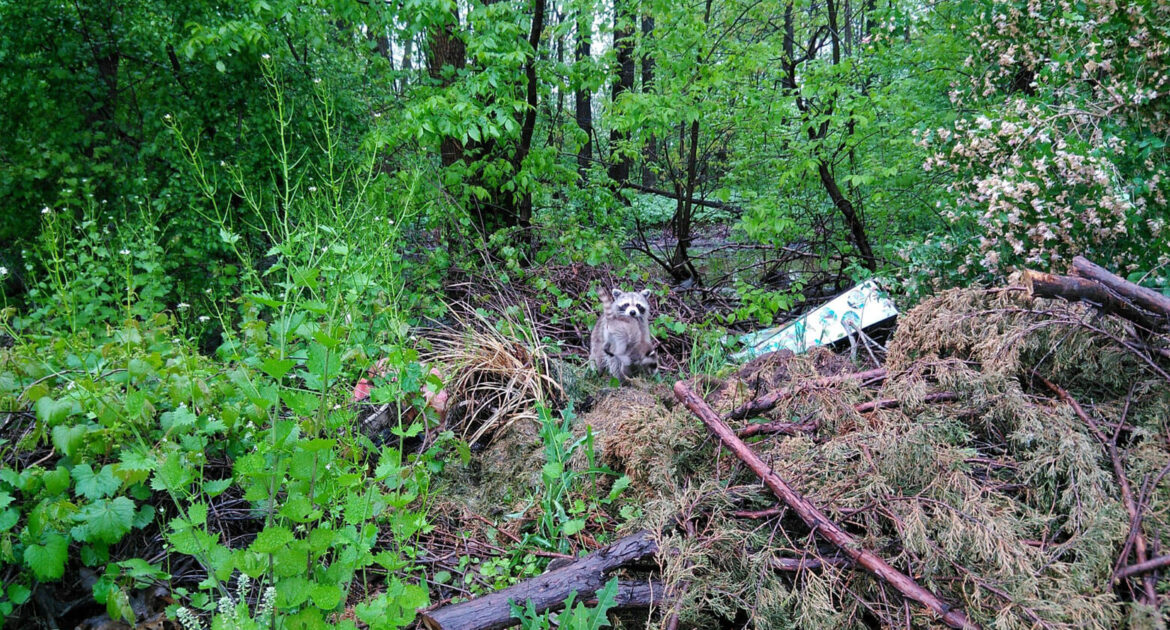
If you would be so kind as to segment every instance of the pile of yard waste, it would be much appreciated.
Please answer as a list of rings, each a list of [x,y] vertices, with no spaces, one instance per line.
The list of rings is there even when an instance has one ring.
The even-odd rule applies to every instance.
[[[800,356],[784,351],[761,356],[724,378],[696,377],[687,382],[777,475],[856,542],[980,626],[1000,628],[1162,628],[1170,587],[1156,573],[1170,548],[1170,491],[1163,479],[1170,470],[1170,359],[1166,337],[1084,303],[1039,298],[1021,286],[997,289],[958,289],[931,298],[900,317],[879,366],[871,354],[864,365],[822,349]],[[634,387],[573,389],[578,400],[577,435],[592,431],[598,462],[630,478],[622,501],[639,507],[622,518],[596,519],[578,538],[581,552],[642,528],[652,532],[659,550],[651,567],[614,575],[652,575],[667,593],[650,616],[654,624],[687,628],[772,628],[929,627],[943,624],[938,614],[903,596],[887,579],[868,571],[783,502],[673,395],[667,379],[635,381]],[[490,522],[527,511],[517,487],[538,483],[544,461],[535,422],[517,422],[496,433],[437,506],[439,530],[485,533]],[[646,627],[646,614],[613,620],[624,627]]]

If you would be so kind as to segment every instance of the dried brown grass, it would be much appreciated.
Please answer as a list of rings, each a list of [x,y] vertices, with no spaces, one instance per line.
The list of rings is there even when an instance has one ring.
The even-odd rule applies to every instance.
[[[450,375],[444,387],[450,394],[447,426],[468,443],[478,443],[516,422],[524,420],[537,421],[537,405],[554,406],[563,396],[563,390],[553,374],[547,347],[539,340],[530,323],[534,319],[526,308],[489,314],[477,309],[449,307],[455,323],[437,328],[427,335],[433,348],[422,356],[426,363],[442,365],[444,373]]]

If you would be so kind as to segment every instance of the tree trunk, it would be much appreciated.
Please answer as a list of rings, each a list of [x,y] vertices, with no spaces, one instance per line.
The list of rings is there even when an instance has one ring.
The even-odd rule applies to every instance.
[[[577,126],[586,134],[586,139],[583,145],[579,148],[577,156],[578,173],[580,180],[584,182],[593,159],[594,129],[593,131],[591,94],[586,81],[577,86],[574,96],[575,117]],[[576,24],[576,43],[575,60],[579,74],[585,61],[591,59],[592,12],[587,8],[582,8],[577,15]]]
[[[631,0],[614,0],[614,20],[613,43],[616,54],[617,71],[612,88],[612,101],[616,104],[622,94],[633,89],[635,76],[635,62],[633,54],[634,24],[634,17],[630,7]],[[614,128],[610,135],[610,164],[608,172],[610,178],[619,188],[629,180],[630,166],[630,158],[617,155],[617,148],[629,135]]]
[[[651,133],[647,138],[641,174],[642,186],[653,188],[657,186],[657,178],[652,166],[657,159],[657,145],[655,136]],[[648,50],[644,50],[641,58],[642,68],[641,73],[642,93],[647,94],[653,92],[654,62],[653,56]],[[643,48],[648,48],[648,44],[653,36],[654,26],[654,17],[647,13],[642,16],[641,28]]]
[[[822,184],[834,204],[844,217],[851,232],[852,239],[862,258],[862,265],[872,272],[877,269],[876,257],[873,252],[866,233],[864,225],[853,204],[840,190],[827,162],[821,160],[818,164],[818,171]]]
[[[530,152],[534,133],[538,108],[538,91],[536,67],[541,36],[543,31],[546,2],[542,0],[534,0],[534,9],[528,42],[531,49],[525,67],[526,89],[526,111],[521,127],[520,141],[511,161],[514,173],[519,173],[527,156]],[[509,209],[512,216],[504,218],[510,223],[512,218],[520,227],[527,227],[531,224],[532,204],[531,190],[525,190],[516,206]]]
[[[455,70],[464,69],[466,62],[466,44],[456,35],[459,24],[458,10],[453,8],[449,19],[444,23],[435,26],[431,32],[431,39],[428,60],[428,73],[434,79],[438,80],[444,85],[449,85],[452,81],[451,77],[444,78],[443,68],[449,66]],[[447,167],[464,160],[464,148],[457,138],[447,136],[442,138],[440,145],[440,155],[442,167]]]

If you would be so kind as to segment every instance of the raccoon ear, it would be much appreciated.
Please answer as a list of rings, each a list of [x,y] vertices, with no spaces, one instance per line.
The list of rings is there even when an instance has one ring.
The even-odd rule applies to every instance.
[[[619,289],[615,288],[613,288],[612,290],[611,288],[611,293],[614,299],[615,299],[619,298],[622,294],[622,293]]]
[[[651,295],[651,291],[648,289],[643,289],[640,293],[643,297],[648,299]]]

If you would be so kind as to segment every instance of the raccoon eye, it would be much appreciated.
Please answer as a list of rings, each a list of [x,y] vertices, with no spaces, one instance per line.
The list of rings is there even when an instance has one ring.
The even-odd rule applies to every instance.
[[[639,313],[643,313],[646,311],[646,307],[640,304],[636,306]]]

